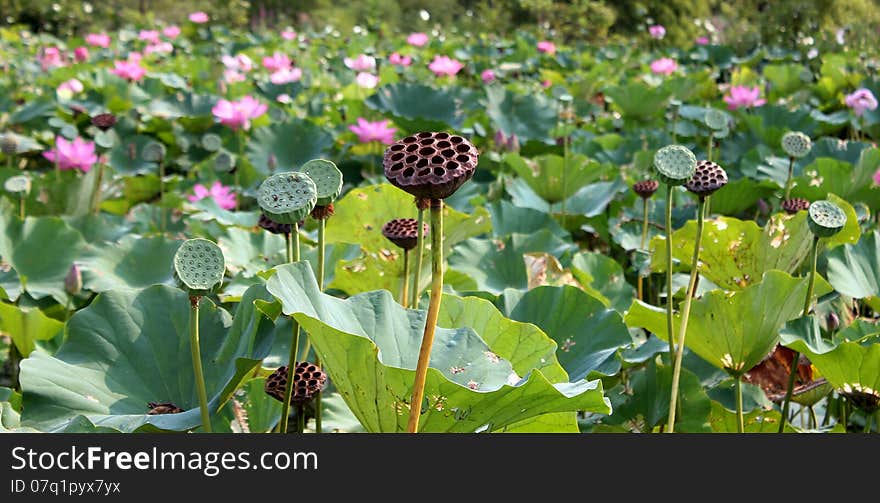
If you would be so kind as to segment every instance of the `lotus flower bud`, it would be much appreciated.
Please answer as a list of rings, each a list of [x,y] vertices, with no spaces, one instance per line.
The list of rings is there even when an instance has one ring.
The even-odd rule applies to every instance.
[[[82,276],[78,267],[74,262],[66,276],[64,282],[65,289],[68,294],[72,296],[77,295],[81,291],[83,283],[82,282]]]

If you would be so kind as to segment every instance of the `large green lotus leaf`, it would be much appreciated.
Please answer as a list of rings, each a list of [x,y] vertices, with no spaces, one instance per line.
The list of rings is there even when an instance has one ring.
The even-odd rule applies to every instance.
[[[39,309],[35,307],[21,307],[0,301],[0,332],[9,336],[21,355],[28,356],[34,350],[36,341],[50,340],[58,334],[63,328],[63,323],[47,316]]]
[[[96,425],[127,432],[164,430],[183,431],[198,427],[200,420],[190,350],[189,324],[190,312],[187,293],[161,284],[142,290],[112,291],[101,294],[86,308],[77,312],[70,320],[68,338],[54,357],[35,352],[20,364],[24,406],[23,424],[47,431],[63,430],[76,416],[83,415]],[[203,298],[200,311],[200,343],[210,407],[215,411],[232,392],[227,389],[232,381],[242,378],[242,371],[250,369],[268,349],[268,342],[262,339],[270,322],[255,311],[253,299],[260,296],[256,291],[238,306],[234,325],[228,312]],[[147,415],[147,402],[172,402],[186,411],[179,414]]]
[[[742,178],[731,181],[720,190],[713,194],[710,201],[710,209],[713,214],[728,215],[737,215],[753,209],[760,199],[768,200],[772,198],[773,194],[779,190],[779,186],[775,182],[767,180],[757,181],[750,178]]]
[[[636,293],[635,288],[627,282],[622,266],[613,258],[599,252],[582,252],[575,255],[571,261],[571,271],[573,275],[589,293],[597,292],[598,296],[594,295],[606,305],[620,312],[624,312],[629,308]]]
[[[283,236],[264,231],[260,228],[259,232],[237,227],[229,227],[218,239],[218,245],[221,249],[226,260],[227,270],[233,275],[241,274],[247,277],[252,277],[258,272],[270,269],[276,265],[286,261],[286,249],[285,240]]]
[[[571,220],[574,215],[581,217],[592,217],[602,213],[617,194],[627,186],[620,180],[610,182],[596,182],[580,188],[577,192],[565,201],[565,211]],[[514,205],[557,215],[562,213],[563,203],[559,202],[551,204],[539,195],[521,178],[507,179],[505,189],[510,195]]]
[[[296,119],[291,120],[254,130],[247,144],[247,158],[259,174],[265,177],[274,173],[294,170],[309,160],[319,158],[325,158],[329,150],[333,145],[333,136],[326,130],[306,120]],[[274,165],[274,170],[270,167]]]
[[[556,257],[573,250],[572,245],[551,234],[549,230],[543,230],[529,235],[513,234],[503,239],[472,238],[460,244],[449,257],[448,282],[458,292],[471,291],[483,291],[498,295],[506,288],[523,289],[528,288],[528,274],[524,258],[525,253],[548,253]]]
[[[0,401],[0,433],[39,433],[39,430],[27,427],[21,427],[20,420],[20,413],[8,402],[4,401]]]
[[[329,433],[361,433],[365,432],[364,428],[345,402],[344,398],[336,391],[328,394],[322,394],[322,432]]]
[[[486,112],[492,122],[494,129],[502,131],[508,137],[515,134],[523,145],[530,140],[548,143],[552,141],[551,133],[558,123],[558,115],[559,107],[549,98],[542,94],[520,95],[501,86],[486,86]]]
[[[815,317],[803,317],[789,323],[780,332],[780,341],[783,345],[806,355],[827,381],[837,389],[848,392],[854,389],[863,391],[867,388],[877,394],[880,389],[880,340],[873,334],[865,336],[860,340],[849,341],[845,340],[829,341],[823,339]]]
[[[220,433],[271,433],[281,416],[279,402],[264,391],[265,377],[248,380],[220,410],[218,414],[212,415],[212,431]]]
[[[123,174],[144,174],[154,172],[158,170],[158,163],[144,159],[144,147],[151,143],[157,142],[155,138],[144,135],[136,135],[129,137],[121,138],[118,144],[110,151],[108,164],[116,171]]]
[[[64,280],[71,266],[85,244],[81,235],[58,217],[27,217],[24,222],[4,210],[0,216],[0,261],[8,263],[17,274],[24,290],[36,299],[50,296],[62,304],[66,302],[67,296],[64,290]]]
[[[700,274],[724,289],[739,290],[760,280],[764,272],[775,269],[790,273],[794,273],[809,256],[812,236],[806,221],[806,211],[794,215],[774,214],[762,229],[754,222],[728,217],[719,217],[705,221],[701,243]],[[681,263],[686,271],[691,266],[696,230],[696,222],[692,220],[672,234],[673,258]],[[665,271],[666,254],[664,236],[652,238],[649,246],[652,252],[651,267],[654,272]]]
[[[225,226],[230,226],[253,227],[257,225],[259,218],[259,211],[231,211],[221,208],[213,198],[204,198],[194,202],[187,202],[184,208],[187,209],[191,207],[198,210],[190,215],[191,219],[202,221],[209,221],[213,220]]]
[[[817,158],[810,164],[803,168],[801,175],[793,178],[792,197],[801,197],[813,201],[827,198],[829,193],[835,194],[851,202],[862,200],[865,193],[864,189],[874,187],[871,177],[878,167],[877,160],[869,151],[863,151],[860,161],[855,165],[845,161],[824,157]],[[873,202],[874,197],[863,198],[867,201]]]
[[[837,291],[845,295],[856,298],[862,298],[880,295],[880,235],[876,230],[871,233],[863,235],[857,244],[841,246],[829,251],[827,255],[828,263],[827,268],[828,280]]]
[[[486,206],[491,216],[492,235],[496,237],[504,237],[515,233],[528,234],[546,229],[559,238],[565,238],[568,234],[555,220],[546,213],[534,209],[518,207],[505,200],[498,200]]]
[[[665,425],[668,418],[672,381],[672,368],[668,366],[658,366],[651,360],[645,367],[632,373],[626,387],[621,384],[614,387],[609,393],[614,411],[613,415],[602,419],[602,424],[623,425],[643,431],[650,431],[656,426]],[[707,432],[711,402],[697,377],[685,368],[681,370],[679,396],[682,414],[676,419],[675,432]]]
[[[168,265],[172,263],[175,254],[182,241],[178,240],[170,240],[160,236],[154,237],[142,237],[128,234],[116,243],[106,243],[99,245],[89,245],[84,251],[82,258],[77,261],[82,270],[84,288],[96,292],[123,289],[138,289],[157,284],[174,285],[173,269]]]
[[[366,101],[367,106],[377,111],[391,115],[395,123],[407,132],[412,133],[419,131],[439,131],[451,128],[456,130],[460,128],[464,119],[464,115],[461,105],[449,91],[435,88],[421,84],[411,83],[396,83],[380,87],[375,94],[369,97]]]
[[[543,414],[524,420],[494,431],[497,433],[580,433],[580,430],[577,419],[577,412],[564,412]]]
[[[513,152],[504,156],[505,163],[520,177],[543,199],[551,203],[558,203],[572,196],[583,187],[593,182],[598,181],[601,176],[608,171],[603,165],[582,155],[570,155],[567,164],[564,157],[557,155],[547,154],[528,159]],[[565,175],[565,185],[563,185],[563,171]]]
[[[757,409],[748,413],[744,413],[743,421],[744,427],[744,433],[777,433],[781,414],[775,410],[767,410]],[[735,412],[728,411],[722,404],[712,401],[709,421],[713,432],[720,433],[738,433],[738,420]],[[784,431],[786,433],[795,433],[799,431],[787,422]]]
[[[773,349],[778,341],[778,331],[786,322],[799,316],[802,310],[808,282],[807,278],[794,278],[780,271],[766,272],[761,281],[734,293],[715,290],[693,301],[686,336],[686,346],[701,358],[733,375],[740,374],[754,367]],[[635,300],[625,318],[628,327],[643,327],[654,333],[662,340],[667,340],[666,310]],[[817,281],[814,290],[815,294],[822,295],[830,290],[825,281]],[[674,318],[674,331],[677,339],[680,315],[676,314]]]
[[[604,90],[606,98],[616,110],[620,112],[624,119],[639,122],[648,122],[659,117],[666,108],[667,101],[671,95],[671,91],[663,87],[651,87],[642,82],[633,80],[625,84],[609,87]]]
[[[524,293],[514,290],[507,290],[499,301],[504,307],[504,313],[512,319],[536,325],[557,343],[556,356],[572,380],[584,379],[594,372],[606,376],[616,374],[620,369],[620,362],[616,357],[618,350],[632,344],[632,339],[620,314],[578,288],[571,286],[541,286]]]
[[[415,366],[425,321],[426,312],[405,309],[395,302],[387,291],[372,291],[343,300],[320,293],[310,267],[306,262],[280,266],[267,284],[268,290],[282,301],[284,314],[292,314],[310,335],[314,347],[324,363],[334,384],[368,432],[392,432],[405,430]],[[419,430],[427,432],[472,432],[483,429],[493,431],[531,417],[553,412],[581,410],[609,413],[610,409],[599,381],[551,384],[540,370],[532,370],[522,379],[515,373],[510,362],[496,355],[470,327],[437,328],[425,390],[426,402]]]

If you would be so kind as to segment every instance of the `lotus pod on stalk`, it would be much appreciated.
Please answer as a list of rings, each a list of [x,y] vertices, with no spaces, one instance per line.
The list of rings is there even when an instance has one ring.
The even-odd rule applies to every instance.
[[[659,182],[656,180],[645,180],[634,183],[632,186],[632,189],[637,195],[643,199],[648,199],[656,192],[659,187]]]
[[[386,148],[383,160],[384,173],[387,179],[394,185],[417,197],[432,199],[444,199],[455,193],[461,185],[473,176],[478,162],[478,150],[468,140],[460,136],[442,132],[421,132],[398,141]]]
[[[282,172],[268,177],[259,187],[257,200],[265,215],[270,219],[278,223],[291,224],[296,224],[310,214],[317,202],[317,189],[315,184],[309,176],[303,173],[295,172]]]
[[[385,223],[382,228],[382,235],[399,247],[405,250],[410,250],[415,248],[417,244],[418,235],[417,231],[418,223],[416,219],[410,218],[392,219]],[[422,238],[426,237],[429,231],[429,227],[427,223],[423,223],[422,228]]]
[[[710,161],[702,160],[698,162],[694,175],[691,178],[685,185],[686,189],[691,192],[702,198],[707,197],[728,183],[728,178],[725,170],[715,163]]]
[[[313,363],[307,362],[296,362],[294,368],[291,398],[291,403],[301,405],[312,401],[315,397],[326,386],[327,375],[320,367]],[[287,384],[288,366],[283,366],[278,368],[267,377],[264,386],[264,391],[269,395],[279,401],[283,401]]]
[[[655,154],[653,161],[654,167],[660,180],[665,183],[672,186],[678,186],[683,185],[689,181],[696,171],[697,161],[695,156],[691,150],[684,146],[680,145],[668,145],[658,150]]]
[[[792,158],[800,158],[804,157],[810,153],[812,145],[810,137],[801,132],[787,132],[782,136],[781,145],[784,151]]]
[[[222,282],[225,271],[225,258],[220,248],[212,241],[200,238],[186,240],[178,249],[173,258],[175,276],[189,292],[190,296],[198,296],[206,294]]]
[[[846,223],[847,217],[843,210],[838,206],[831,202],[826,200],[820,200],[810,204],[808,211],[808,224],[810,229],[817,238],[825,238],[833,236],[842,230]]]
[[[302,165],[297,171],[305,174],[311,178],[316,187],[317,197],[316,206],[327,206],[333,203],[342,191],[343,179],[342,173],[332,161],[321,159],[313,159]]]
[[[801,198],[793,198],[784,200],[781,204],[781,208],[788,214],[795,214],[799,211],[808,210],[810,203],[807,199]]]

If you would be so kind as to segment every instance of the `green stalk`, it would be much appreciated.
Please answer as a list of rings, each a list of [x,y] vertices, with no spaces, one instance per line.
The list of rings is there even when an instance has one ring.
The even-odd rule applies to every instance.
[[[793,357],[789,376],[787,389],[782,408],[782,416],[778,432],[779,433],[783,432],[789,409],[792,394],[797,373],[797,367],[800,353],[795,351]],[[804,317],[808,314],[811,306],[816,273],[819,237],[814,236],[812,245],[811,260],[812,265],[803,312]]]
[[[65,307],[64,325],[63,332],[63,337],[62,342],[66,341],[68,333],[68,323],[71,315],[70,311],[72,303],[73,295],[68,295]]]
[[[408,294],[409,274],[409,250],[405,249],[403,252],[403,278],[401,287],[400,302],[402,306],[407,307]]]
[[[103,163],[98,163],[97,166],[98,171],[95,179],[94,188],[93,186],[91,205],[93,213],[97,215],[100,210],[100,203],[101,185],[104,171],[103,167]]]
[[[300,333],[299,323],[291,316],[292,333],[292,337],[289,356],[287,374],[287,379],[279,426],[279,433],[287,433],[288,423],[290,408],[290,402],[299,341]],[[292,225],[291,233],[287,234],[288,238],[288,256],[289,262],[298,262],[300,259],[299,235],[298,223]]]
[[[643,224],[641,237],[640,250],[644,250],[646,246],[648,233],[649,205],[649,198],[643,198]],[[644,300],[643,289],[643,277],[638,273],[637,285],[638,287],[638,296],[639,300]]]
[[[707,161],[712,161],[712,156],[714,144],[714,135],[711,131],[708,136],[707,155]]]
[[[160,231],[163,235],[165,232],[166,210],[164,206],[164,183],[165,171],[163,159],[159,159],[159,181],[160,197],[159,201],[160,213]]]
[[[240,130],[238,137],[239,154],[234,171],[234,185],[237,191],[241,192],[240,181],[240,173],[242,169],[244,154],[244,146],[245,142],[244,137],[244,130]],[[234,211],[238,211],[239,207],[239,197],[236,195]]]
[[[318,220],[318,280],[319,290],[323,293],[324,286],[325,264],[325,232],[326,222],[323,218]],[[322,433],[322,394],[320,391],[315,394],[315,429],[316,433]],[[306,346],[304,355],[304,359],[308,358],[310,347],[310,338],[307,338]],[[316,353],[315,361],[316,365],[320,366],[320,360]]]
[[[418,309],[418,304],[420,289],[420,279],[422,268],[422,260],[424,252],[424,242],[422,230],[424,223],[424,209],[418,209],[417,234],[417,241],[415,263],[415,273],[413,279],[413,285],[411,293],[411,298],[409,307],[412,309]]]
[[[564,230],[566,227],[566,201],[567,179],[566,175],[567,171],[568,155],[569,148],[568,145],[568,131],[565,127],[563,139],[563,166],[561,179],[562,191],[561,212],[561,225]]]
[[[795,158],[792,156],[790,156],[790,161],[787,178],[785,186],[785,198],[786,200],[790,198],[790,194],[791,186],[793,175],[793,167]]]
[[[20,363],[24,356],[19,351],[14,341],[10,341],[10,344],[8,350],[10,364],[12,387],[16,392],[21,392],[20,379],[19,381],[20,373]]]
[[[666,306],[667,310],[667,327],[670,363],[673,364],[675,360],[673,338],[673,306],[672,277],[672,247],[671,243],[672,231],[672,226],[671,222],[673,187],[672,185],[667,184],[665,217],[666,251],[666,276],[667,298]]]
[[[303,433],[305,429],[305,407],[301,404],[296,404],[297,418],[297,433]]]
[[[737,433],[744,433],[743,399],[742,390],[742,385],[741,376],[737,375],[735,382],[736,390],[737,424]]]
[[[410,411],[407,430],[410,433],[416,433],[418,428],[427,372],[442,295],[443,277],[443,254],[442,250],[443,238],[443,202],[439,199],[431,199],[431,208],[432,272],[432,285],[429,305],[424,333],[420,348],[412,396],[410,404]]]
[[[25,204],[25,193],[21,191],[20,196],[19,211],[19,215],[21,220],[24,221],[26,217]]]
[[[199,401],[203,430],[207,433],[211,433],[211,427],[207,396],[200,352],[199,335],[199,303],[202,296],[190,296],[191,311],[190,322],[191,349],[194,373]]]
[[[700,197],[697,213],[697,225],[693,258],[689,282],[686,292],[680,325],[675,357],[673,361],[674,365],[670,403],[667,425],[668,433],[673,433],[678,395],[682,359],[687,327],[691,305],[695,292],[701,243],[701,238],[704,222],[703,213],[706,197]]]

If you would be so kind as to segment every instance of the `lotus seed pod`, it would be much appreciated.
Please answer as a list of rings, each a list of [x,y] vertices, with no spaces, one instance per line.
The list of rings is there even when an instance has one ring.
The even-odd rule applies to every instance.
[[[686,189],[702,198],[709,196],[728,183],[728,178],[725,170],[715,163],[706,160],[702,160],[698,162],[694,175],[691,178],[685,185]]]
[[[214,161],[214,165],[215,171],[223,173],[227,172],[231,172],[235,166],[235,159],[234,155],[225,151],[221,151],[216,154]]]
[[[175,414],[184,412],[185,411],[171,402],[164,402],[160,403],[154,402],[148,402],[147,405],[150,409],[147,413],[149,415]]]
[[[875,390],[867,386],[858,383],[854,384],[844,384],[843,389],[839,390],[842,395],[855,406],[869,414],[872,414],[880,408],[880,390]]]
[[[324,389],[327,377],[321,368],[310,362],[295,363],[291,393],[291,403],[302,405],[307,403],[314,399],[315,395]],[[283,402],[287,380],[288,366],[281,366],[268,376],[264,385],[264,391],[269,395],[279,401]]]
[[[163,143],[155,141],[149,141],[143,148],[141,156],[144,160],[150,162],[160,162],[164,160],[166,153],[166,148]]]
[[[707,126],[714,130],[721,130],[727,128],[727,118],[725,114],[721,111],[717,109],[712,108],[707,111],[704,117],[704,121]]]
[[[478,162],[478,151],[470,142],[463,137],[442,132],[421,132],[398,141],[386,148],[383,160],[384,173],[387,179],[394,185],[417,197],[432,199],[444,199],[454,194],[461,185],[473,176]]]
[[[9,178],[4,182],[4,187],[8,192],[29,194],[31,187],[31,181],[29,177],[25,175],[17,175]]]
[[[83,282],[81,273],[77,265],[73,263],[64,281],[65,290],[70,296],[77,295],[82,289]]]
[[[801,198],[793,198],[785,200],[781,203],[781,208],[788,214],[795,214],[799,211],[806,210],[810,207],[810,202],[808,200]]]
[[[809,154],[811,150],[812,144],[810,137],[801,132],[788,132],[783,135],[781,142],[782,148],[790,157],[797,158],[801,158]]]
[[[400,219],[394,219],[385,223],[381,229],[383,236],[399,247],[405,250],[410,250],[416,247],[418,235],[417,233],[418,223],[416,219],[410,218],[404,218]],[[423,223],[422,233],[423,239],[428,233],[429,227],[427,223]]]
[[[681,145],[668,145],[658,150],[654,155],[653,163],[659,179],[666,184],[674,186],[684,185],[694,174],[696,170],[697,162],[696,158],[692,151],[686,147]]]
[[[211,133],[207,133],[201,136],[201,144],[204,149],[211,152],[216,152],[222,148],[222,139],[218,135]]]
[[[106,131],[113,127],[117,123],[117,118],[114,114],[110,113],[102,113],[91,117],[92,124],[101,130]]]
[[[278,223],[297,224],[308,216],[315,206],[317,201],[317,188],[311,178],[304,173],[294,172],[282,172],[268,177],[259,187],[257,200],[267,217]]]
[[[831,237],[841,231],[846,224],[847,218],[843,210],[832,202],[825,200],[820,200],[810,204],[808,211],[809,216],[808,223],[811,230],[816,237],[823,238]]]
[[[208,292],[221,283],[225,272],[225,258],[220,248],[212,241],[200,238],[186,240],[178,249],[173,259],[175,274],[192,296],[202,295]]]
[[[326,206],[334,202],[341,192],[343,183],[343,176],[341,172],[332,161],[321,159],[314,159],[307,162],[296,171],[307,174],[315,184],[317,191],[317,206]]]
[[[18,147],[18,141],[16,137],[12,134],[5,134],[0,142],[0,150],[6,155],[12,155],[17,153]]]
[[[632,185],[633,191],[643,199],[647,199],[651,197],[656,191],[659,187],[659,182],[655,180],[643,180]]]
[[[316,205],[310,214],[311,217],[316,220],[325,220],[332,216],[335,211],[334,206],[332,203],[325,206]]]
[[[266,215],[261,213],[258,220],[258,226],[274,234],[287,234],[291,233],[292,229],[292,224],[284,224],[275,222],[267,217]]]

